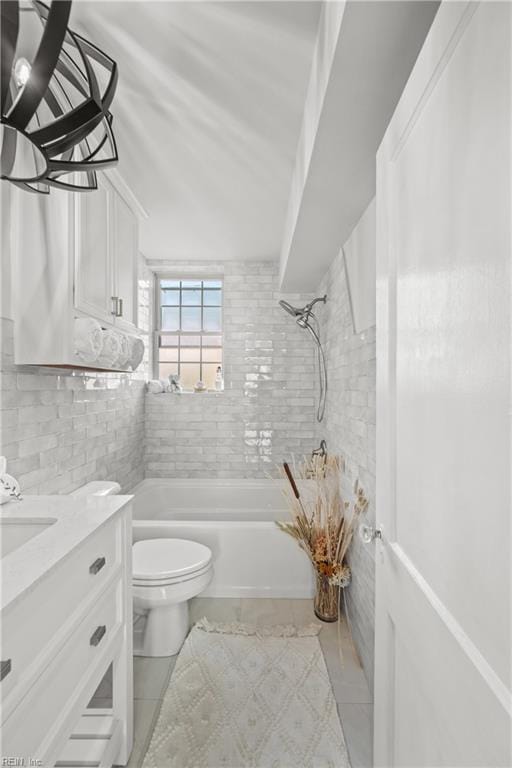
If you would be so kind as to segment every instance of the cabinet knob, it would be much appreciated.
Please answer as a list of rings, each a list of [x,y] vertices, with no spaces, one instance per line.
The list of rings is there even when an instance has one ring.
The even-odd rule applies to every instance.
[[[100,624],[94,632],[90,639],[90,646],[97,646],[100,642],[106,633],[106,626]]]
[[[11,672],[12,668],[12,659],[8,658],[10,659],[0,661],[0,681],[1,681]]]
[[[90,574],[95,575],[105,566],[106,562],[106,561],[105,557],[99,557],[90,565],[89,570]]]

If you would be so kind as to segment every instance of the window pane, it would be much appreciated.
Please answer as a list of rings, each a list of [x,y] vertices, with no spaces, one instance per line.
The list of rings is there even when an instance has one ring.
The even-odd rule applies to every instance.
[[[205,307],[203,311],[203,322],[204,330],[213,331],[217,331],[221,329],[221,312],[220,308],[207,308]]]
[[[159,375],[158,373],[160,379],[168,379],[169,375],[174,375],[178,373],[178,364],[176,363],[160,362],[158,370],[159,370]]]
[[[179,308],[175,307],[162,307],[161,312],[161,326],[162,330],[179,330]]]
[[[188,289],[182,291],[182,301],[183,305],[192,305],[197,306],[201,304],[201,290],[197,289]]]
[[[220,306],[221,304],[221,298],[222,292],[219,290],[205,290],[203,294],[203,301],[205,305],[209,305]]]
[[[179,280],[165,279],[161,279],[160,282],[161,288],[179,288],[180,282]]]
[[[200,362],[200,354],[201,352],[200,347],[191,347],[186,345],[187,343],[185,339],[182,339],[182,345],[180,349],[180,358],[181,362]]]
[[[178,349],[175,347],[167,347],[165,348],[161,348],[159,354],[159,362],[171,362],[178,363]]]
[[[222,281],[220,280],[207,280],[203,281],[204,288],[222,288]]]
[[[198,335],[194,335],[184,334],[180,336],[181,342],[181,347],[200,347],[201,343],[201,337]]]
[[[186,288],[184,289],[191,288],[201,288],[201,280],[183,280],[182,283],[182,288]]]
[[[159,347],[179,347],[179,335],[160,335],[159,342]]]
[[[216,347],[222,347],[222,336],[218,335],[203,335],[202,339],[202,343],[203,347],[213,346]]]
[[[193,389],[200,377],[200,367],[199,363],[182,363],[180,367],[180,377],[182,385],[187,389]]]
[[[209,389],[215,389],[215,380],[218,364],[212,364],[207,363],[203,365],[202,369],[203,371],[203,381]]]
[[[179,290],[170,289],[172,290],[161,290],[161,305],[171,305],[175,306],[179,305],[180,301],[180,294]]]
[[[200,307],[182,307],[182,323],[181,328],[185,331],[201,331],[201,311]]]
[[[210,348],[203,348],[202,353],[202,357],[203,361],[208,362],[214,363],[221,364],[222,360],[222,352],[221,348],[208,347]]]

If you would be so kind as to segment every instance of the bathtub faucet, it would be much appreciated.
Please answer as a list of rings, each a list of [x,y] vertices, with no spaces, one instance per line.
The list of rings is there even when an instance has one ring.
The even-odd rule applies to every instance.
[[[312,453],[312,457],[318,456],[325,457],[327,456],[327,444],[325,439],[322,439],[319,447],[318,448],[313,450]]]

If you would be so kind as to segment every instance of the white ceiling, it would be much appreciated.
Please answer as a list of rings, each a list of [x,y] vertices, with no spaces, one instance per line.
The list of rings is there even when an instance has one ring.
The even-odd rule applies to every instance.
[[[70,25],[106,51],[119,65],[120,81],[112,109],[120,159],[118,169],[149,214],[141,230],[141,250],[148,259],[278,259],[321,5],[317,2],[138,2],[92,2],[81,0],[73,5]]]

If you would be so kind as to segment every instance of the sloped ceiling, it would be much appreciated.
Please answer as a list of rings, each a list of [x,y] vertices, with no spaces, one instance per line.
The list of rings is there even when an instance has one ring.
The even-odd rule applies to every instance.
[[[278,259],[321,6],[319,2],[200,2],[100,1],[76,0],[72,8],[71,27],[83,33],[119,63],[120,81],[112,110],[120,157],[118,169],[149,215],[141,229],[141,250],[148,259]]]

